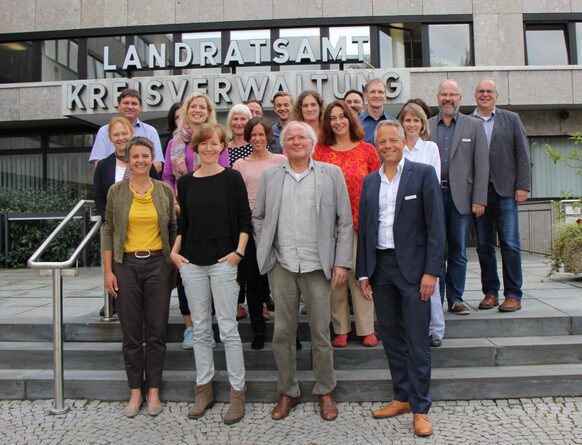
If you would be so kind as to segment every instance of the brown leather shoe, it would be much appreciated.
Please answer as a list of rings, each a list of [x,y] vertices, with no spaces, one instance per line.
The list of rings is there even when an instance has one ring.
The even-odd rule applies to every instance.
[[[431,423],[427,414],[413,414],[413,424],[415,435],[422,437],[427,437],[433,434],[433,428]]]
[[[410,406],[408,402],[405,402],[394,400],[387,405],[381,408],[372,411],[372,416],[377,419],[390,418],[402,414],[410,412]]]
[[[501,312],[513,312],[521,309],[521,300],[517,298],[508,296],[509,297],[505,297],[505,299],[503,303],[499,306],[498,310]]]
[[[272,411],[271,416],[273,420],[281,420],[288,416],[290,412],[290,410],[298,404],[298,398],[285,395],[281,394],[275,406]]]
[[[478,308],[482,310],[486,310],[491,309],[499,305],[499,300],[497,296],[491,294],[487,294],[479,304]]]
[[[319,396],[320,415],[324,420],[328,421],[332,421],[336,419],[338,414],[338,410],[336,404],[333,393],[324,394]]]

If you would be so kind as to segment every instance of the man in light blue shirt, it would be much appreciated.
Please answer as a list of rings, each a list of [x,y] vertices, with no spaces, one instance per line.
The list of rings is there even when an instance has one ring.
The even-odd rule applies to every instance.
[[[139,118],[142,108],[142,102],[141,97],[138,91],[134,89],[127,89],[122,91],[118,99],[118,111],[120,116],[124,117],[130,121],[133,127],[134,136],[140,136],[148,138],[153,144],[155,149],[154,164],[157,171],[161,173],[164,160],[160,139],[157,130],[152,126],[142,122]],[[113,153],[115,149],[109,138],[108,124],[101,127],[96,136],[95,141],[90,154],[89,161],[96,166],[99,161],[107,157]]]
[[[384,107],[387,92],[385,83],[379,79],[375,78],[368,81],[364,89],[364,97],[367,104],[367,108],[359,117],[365,133],[365,141],[371,144],[374,144],[374,134],[376,127],[380,121],[387,120],[395,120],[395,118],[385,112]]]

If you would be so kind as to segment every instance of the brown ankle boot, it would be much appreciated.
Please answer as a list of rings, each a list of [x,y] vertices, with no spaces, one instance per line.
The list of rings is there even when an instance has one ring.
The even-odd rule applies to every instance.
[[[211,380],[208,384],[198,385],[195,387],[196,397],[195,404],[189,408],[187,417],[193,419],[201,418],[204,414],[206,409],[212,408],[214,402],[213,383]]]
[[[239,422],[244,417],[245,409],[245,389],[241,390],[236,390],[231,387],[230,392],[230,404],[226,414],[224,416],[224,423],[230,425]]]

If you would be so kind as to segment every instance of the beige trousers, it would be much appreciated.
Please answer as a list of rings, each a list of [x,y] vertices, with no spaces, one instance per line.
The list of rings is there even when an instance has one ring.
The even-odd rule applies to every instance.
[[[374,306],[373,301],[369,301],[362,297],[357,280],[354,273],[356,261],[357,243],[357,231],[354,237],[353,260],[353,268],[349,271],[347,281],[342,286],[331,291],[331,320],[335,334],[348,334],[351,330],[351,326],[348,299],[348,285],[351,292],[355,319],[356,331],[357,336],[365,336],[374,333]]]

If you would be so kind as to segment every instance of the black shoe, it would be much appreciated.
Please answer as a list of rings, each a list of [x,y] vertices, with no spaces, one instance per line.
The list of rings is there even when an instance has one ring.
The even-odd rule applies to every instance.
[[[298,337],[296,339],[296,350],[298,351],[302,349],[302,345]]]
[[[442,344],[442,339],[435,334],[433,334],[429,336],[430,342],[430,346],[433,347],[440,347]]]
[[[264,347],[264,343],[265,339],[264,335],[255,335],[253,338],[251,345],[251,348],[255,350],[262,350]]]

